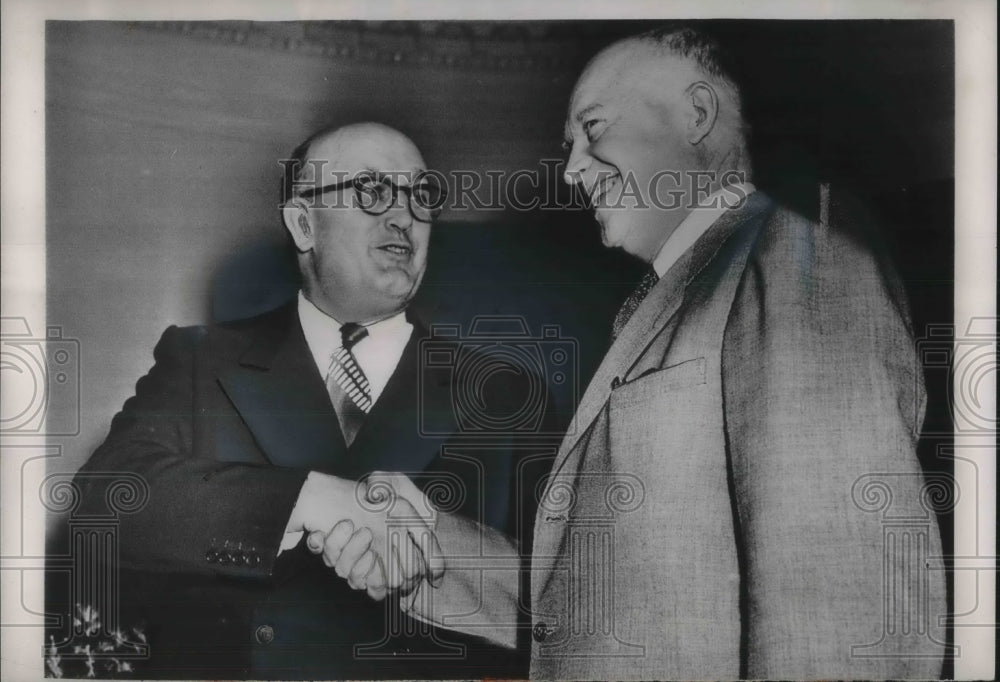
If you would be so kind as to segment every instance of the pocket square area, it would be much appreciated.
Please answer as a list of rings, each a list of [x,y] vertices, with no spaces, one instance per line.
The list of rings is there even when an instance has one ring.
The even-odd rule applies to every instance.
[[[647,389],[658,390],[673,390],[705,383],[706,362],[704,356],[684,361],[662,368],[652,368],[634,377],[629,377],[616,388],[614,392],[627,391],[642,388],[645,393]]]

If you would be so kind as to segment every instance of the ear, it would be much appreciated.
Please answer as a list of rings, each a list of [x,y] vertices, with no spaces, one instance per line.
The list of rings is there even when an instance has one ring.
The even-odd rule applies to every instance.
[[[314,232],[311,217],[305,204],[299,199],[292,199],[282,209],[282,216],[285,227],[289,232],[299,252],[304,253],[312,250],[314,243]]]
[[[690,115],[686,125],[686,140],[693,145],[700,143],[713,128],[718,117],[719,101],[715,88],[710,84],[704,81],[698,81],[690,85],[685,91],[685,97],[690,109]]]

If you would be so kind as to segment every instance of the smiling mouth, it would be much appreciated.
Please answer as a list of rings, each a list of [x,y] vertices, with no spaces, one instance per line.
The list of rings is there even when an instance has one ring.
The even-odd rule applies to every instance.
[[[617,181],[619,177],[617,174],[608,178],[604,178],[595,185],[591,192],[591,207],[595,209],[599,207],[599,203],[607,194]]]
[[[392,243],[394,244],[387,244],[377,247],[380,250],[401,257],[408,257],[412,255],[413,251],[409,245]]]

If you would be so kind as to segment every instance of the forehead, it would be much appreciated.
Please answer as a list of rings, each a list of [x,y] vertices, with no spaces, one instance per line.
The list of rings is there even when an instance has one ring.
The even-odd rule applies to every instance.
[[[689,71],[681,60],[660,53],[656,48],[637,42],[626,41],[612,46],[597,55],[587,66],[577,82],[570,100],[566,123],[567,128],[578,127],[589,112],[612,104],[619,105],[651,99],[663,99],[683,80]]]
[[[311,161],[324,161],[323,174],[343,173],[350,174],[368,170],[387,172],[400,172],[415,173],[425,169],[425,163],[419,151],[411,141],[401,134],[394,131],[378,129],[353,129],[345,131],[338,131],[311,144],[308,156]]]
[[[569,112],[570,117],[577,111],[591,104],[593,100],[609,90],[613,90],[615,85],[621,85],[622,78],[628,75],[628,69],[629,63],[635,60],[623,49],[610,48],[593,59],[587,66],[576,83],[570,102]]]

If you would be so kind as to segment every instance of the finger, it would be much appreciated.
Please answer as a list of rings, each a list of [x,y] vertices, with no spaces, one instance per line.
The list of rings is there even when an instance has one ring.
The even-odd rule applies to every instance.
[[[398,549],[397,544],[394,539],[390,539],[389,545],[385,559],[386,577],[386,584],[389,589],[397,589],[402,585],[404,574]],[[398,538],[398,530],[391,530],[393,538]]]
[[[422,557],[413,545],[417,541],[410,533],[410,529],[402,525],[396,525],[389,533],[389,546],[395,548],[402,570],[402,583],[411,582],[415,579],[423,576],[425,572]],[[416,515],[411,504],[405,498],[395,498],[393,508],[397,514],[390,512],[390,518],[395,515],[399,518],[406,519],[408,525],[416,522]]]
[[[415,545],[409,530],[398,529],[400,530],[392,535],[392,541],[400,556],[403,573],[401,587],[407,583],[411,583],[422,578],[425,572],[423,560]]]
[[[323,552],[324,547],[326,540],[326,534],[319,531],[314,531],[308,535],[306,545],[311,552],[315,554],[319,554]]]
[[[399,605],[404,613],[408,613],[412,611],[417,602],[420,597],[420,591],[416,589],[409,593],[402,594],[399,600]]]
[[[337,562],[344,547],[354,533],[354,523],[349,519],[344,519],[336,524],[327,536],[324,543],[323,560],[325,565],[332,568]]]
[[[383,561],[380,556],[376,556],[375,566],[366,578],[367,586],[367,593],[372,600],[381,601],[387,594],[386,575]]]
[[[374,560],[370,569],[363,578],[367,585],[384,585],[386,581],[384,565],[382,555],[374,549],[371,550]]]
[[[437,538],[436,534],[424,525],[420,525],[407,529],[414,545],[419,552],[424,566],[425,575],[429,583],[436,586],[443,576],[445,569],[444,555]]]
[[[378,587],[373,586],[369,586],[365,589],[370,598],[376,601],[383,601],[389,592],[384,584]]]
[[[445,567],[444,556],[436,535],[431,529],[432,522],[426,519],[423,523],[416,522],[407,525],[408,538],[412,547],[408,548],[409,570],[408,577],[425,576],[432,585],[437,584],[443,575]],[[410,503],[403,499],[397,500],[402,512],[412,519],[417,518],[416,512]]]
[[[336,561],[334,567],[337,575],[343,578],[347,578],[354,566],[369,549],[372,541],[372,533],[369,528],[363,527],[353,534],[345,546],[340,556]]]
[[[366,577],[371,571],[375,563],[375,553],[369,548],[354,565],[350,570],[348,577],[348,582],[352,589],[358,590],[366,588]]]
[[[423,577],[419,577],[411,580],[404,580],[403,584],[398,588],[397,592],[401,597],[409,595],[416,590],[423,581]]]

